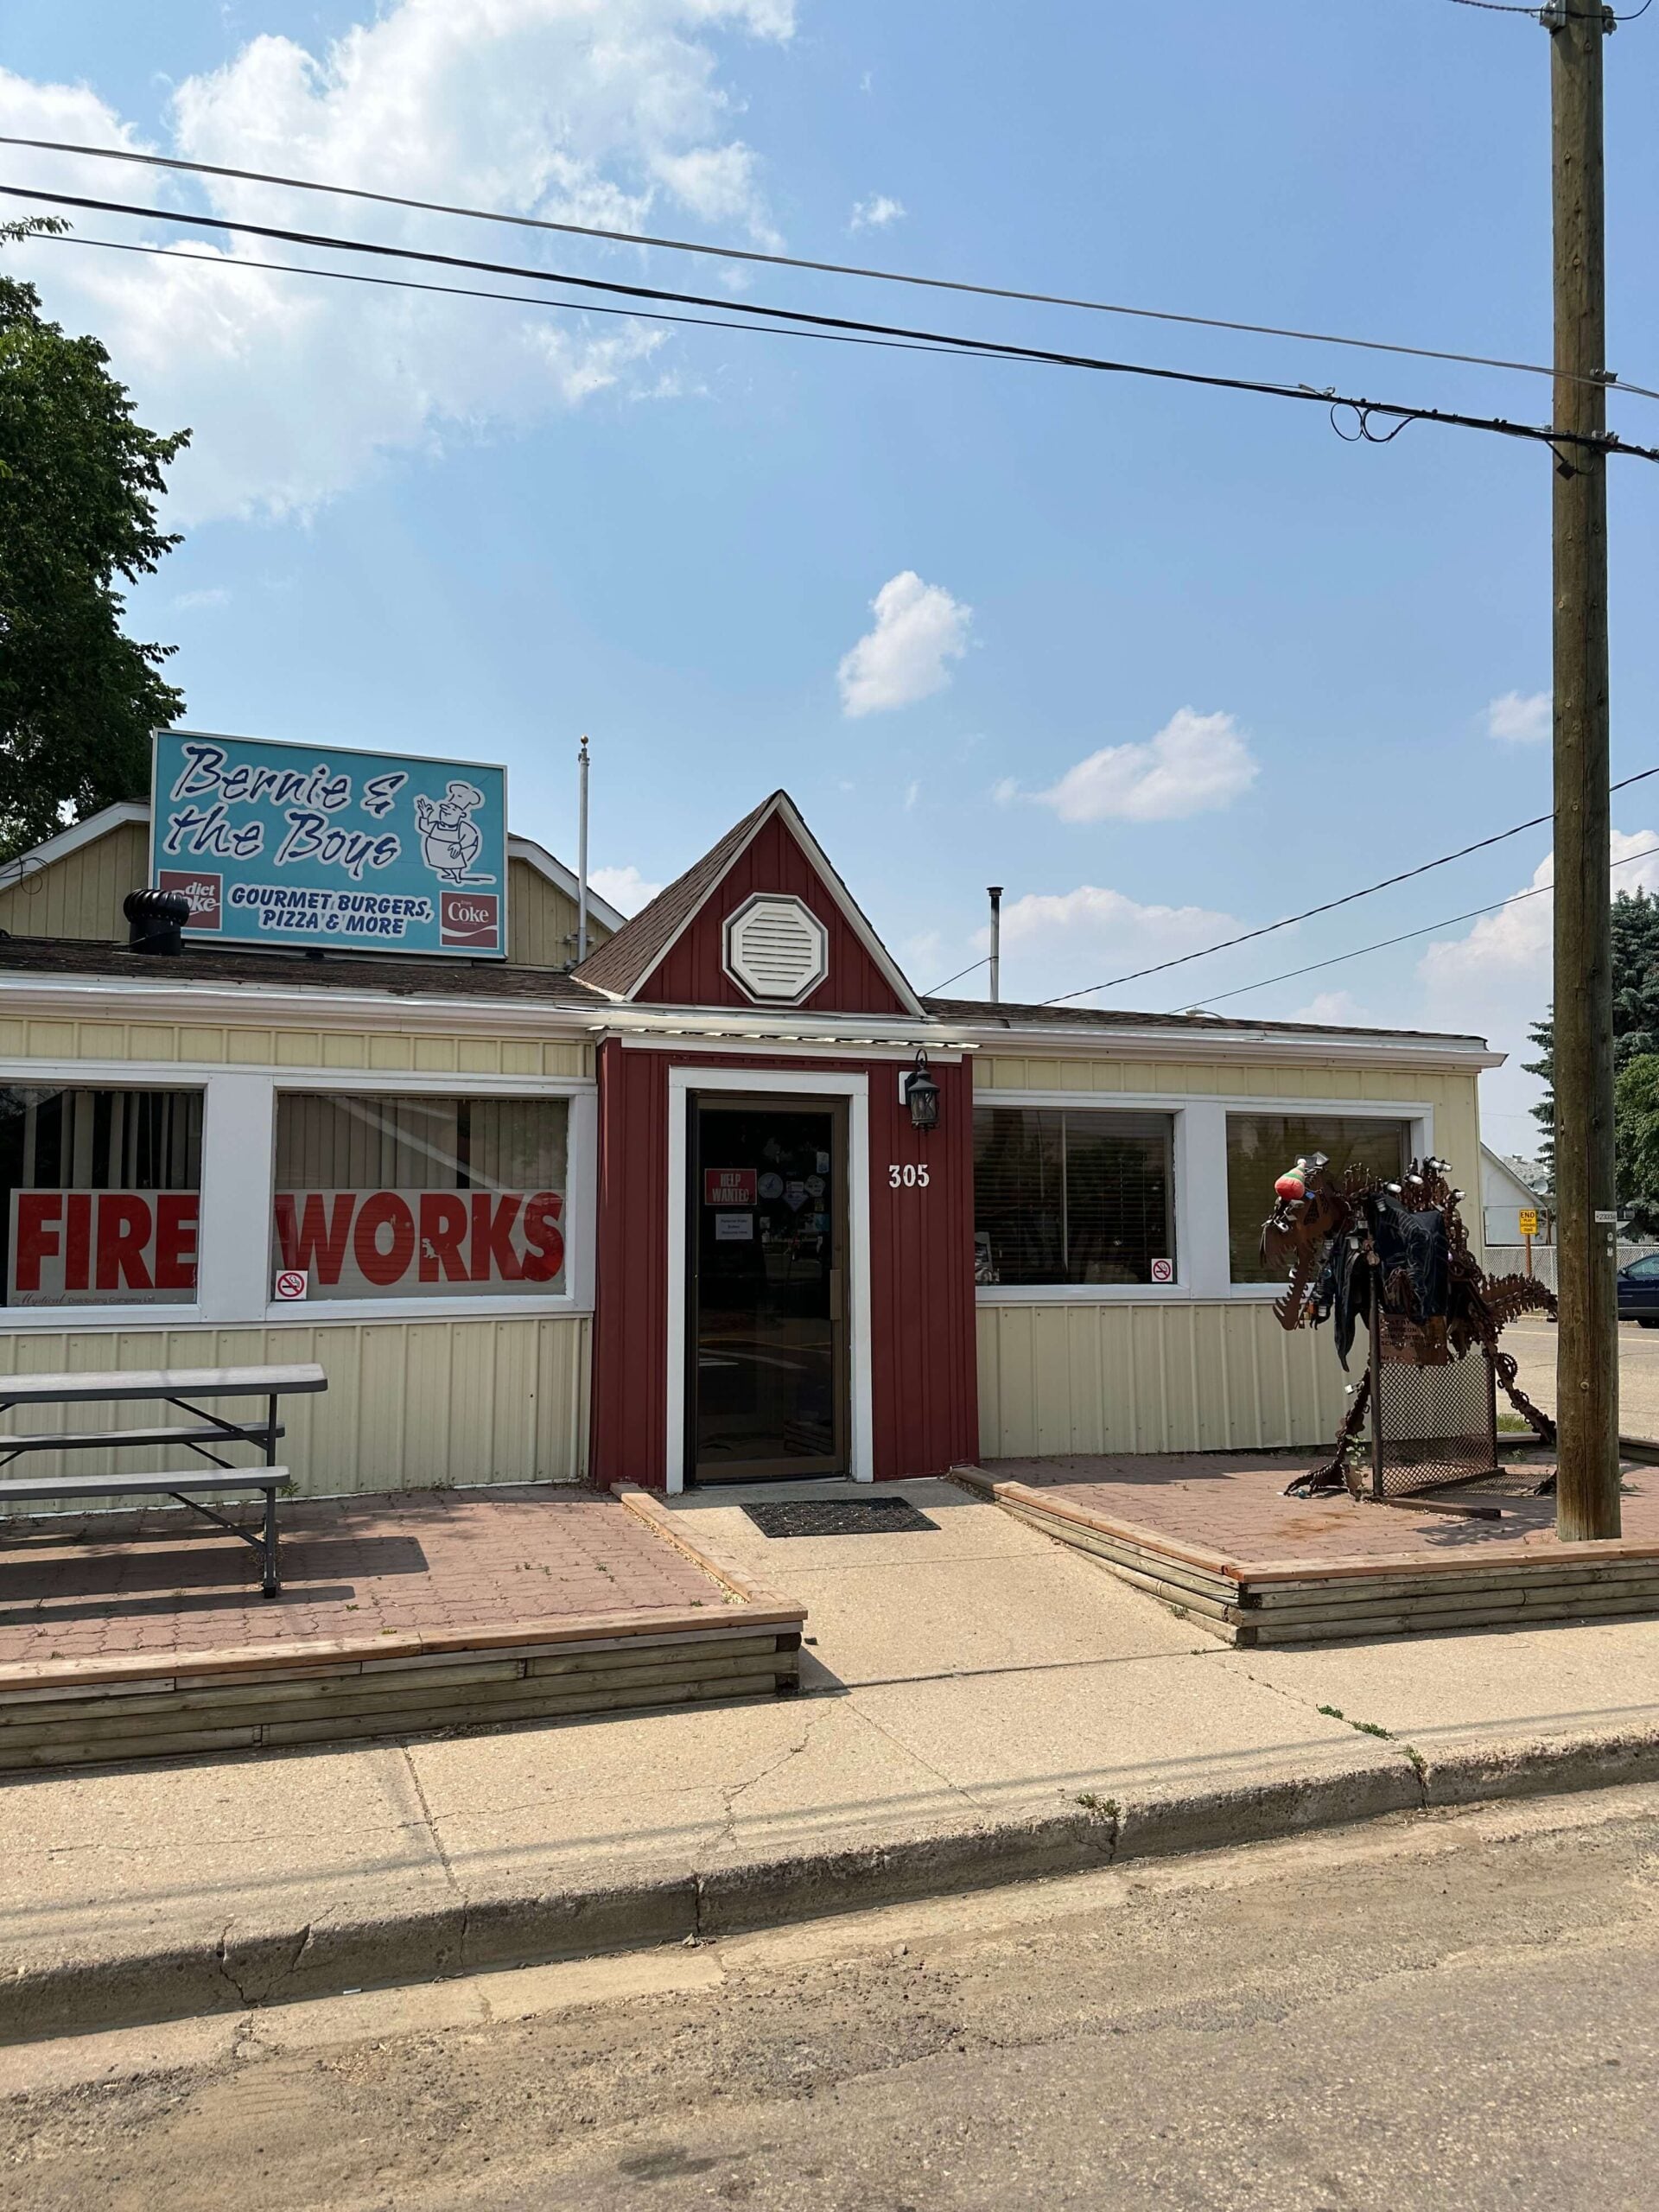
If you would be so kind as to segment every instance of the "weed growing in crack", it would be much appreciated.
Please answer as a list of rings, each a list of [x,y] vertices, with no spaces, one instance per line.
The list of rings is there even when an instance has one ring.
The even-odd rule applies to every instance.
[[[1073,1800],[1079,1807],[1089,1812],[1114,1821],[1118,1819],[1120,1808],[1117,1801],[1112,1798],[1102,1798],[1093,1792],[1084,1792],[1077,1795]]]

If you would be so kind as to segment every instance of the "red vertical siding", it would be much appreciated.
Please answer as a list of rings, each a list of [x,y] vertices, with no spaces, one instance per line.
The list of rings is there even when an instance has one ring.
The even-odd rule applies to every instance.
[[[899,1098],[897,1063],[846,1059],[832,1065],[866,1072],[869,1087],[869,1219],[874,1467],[879,1479],[937,1471],[978,1451],[972,1239],[971,1084],[966,1065],[934,1067],[941,1091],[940,1127],[930,1133],[914,1131]],[[751,1068],[762,1091],[767,1068],[831,1065],[773,1057],[679,1055],[624,1048],[613,1040],[600,1052],[599,1222],[593,1397],[593,1463],[597,1481],[664,1484],[666,1412],[668,1071],[672,1065]],[[927,1166],[927,1187],[892,1187],[888,1166]]]
[[[941,1471],[957,1459],[974,1459],[978,1448],[973,1218],[970,1069],[965,1065],[933,1067],[941,1094],[939,1126],[930,1133],[915,1130],[899,1096],[899,1068],[889,1061],[869,1064],[870,1223],[873,1397],[875,1471],[879,1479]],[[892,1187],[889,1165],[927,1166],[927,1187]]]
[[[664,1483],[667,1343],[667,1056],[653,1052],[628,1052],[613,1039],[602,1044],[598,1058],[599,1139],[596,1273],[590,1457],[594,1481],[602,1486],[625,1480],[660,1487]]]
[[[829,934],[829,968],[825,982],[803,1003],[815,1012],[903,1014],[907,1009],[853,928],[802,847],[781,819],[775,816],[766,823],[637,995],[642,1002],[691,1006],[747,1007],[754,1003],[726,974],[723,964],[722,925],[738,904],[756,892],[776,892],[797,895],[824,923]]]

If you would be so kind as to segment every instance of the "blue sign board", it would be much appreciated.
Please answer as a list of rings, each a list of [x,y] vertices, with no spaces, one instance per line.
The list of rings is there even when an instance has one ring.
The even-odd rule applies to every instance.
[[[151,823],[151,884],[185,893],[192,904],[186,937],[201,944],[244,943],[501,958],[506,952],[506,791],[503,767],[170,730],[155,736]]]

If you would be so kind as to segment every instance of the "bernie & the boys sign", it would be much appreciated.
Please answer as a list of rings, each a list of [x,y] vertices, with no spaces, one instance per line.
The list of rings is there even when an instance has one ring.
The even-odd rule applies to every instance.
[[[501,767],[171,730],[156,734],[153,764],[151,883],[190,899],[187,936],[203,944],[232,942],[504,958],[506,948],[506,772]]]

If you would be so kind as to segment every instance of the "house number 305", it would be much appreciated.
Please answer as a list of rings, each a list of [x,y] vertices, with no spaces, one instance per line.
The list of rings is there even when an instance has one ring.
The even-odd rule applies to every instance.
[[[891,1188],[926,1188],[930,1181],[930,1172],[926,1165],[890,1163],[887,1171]]]

